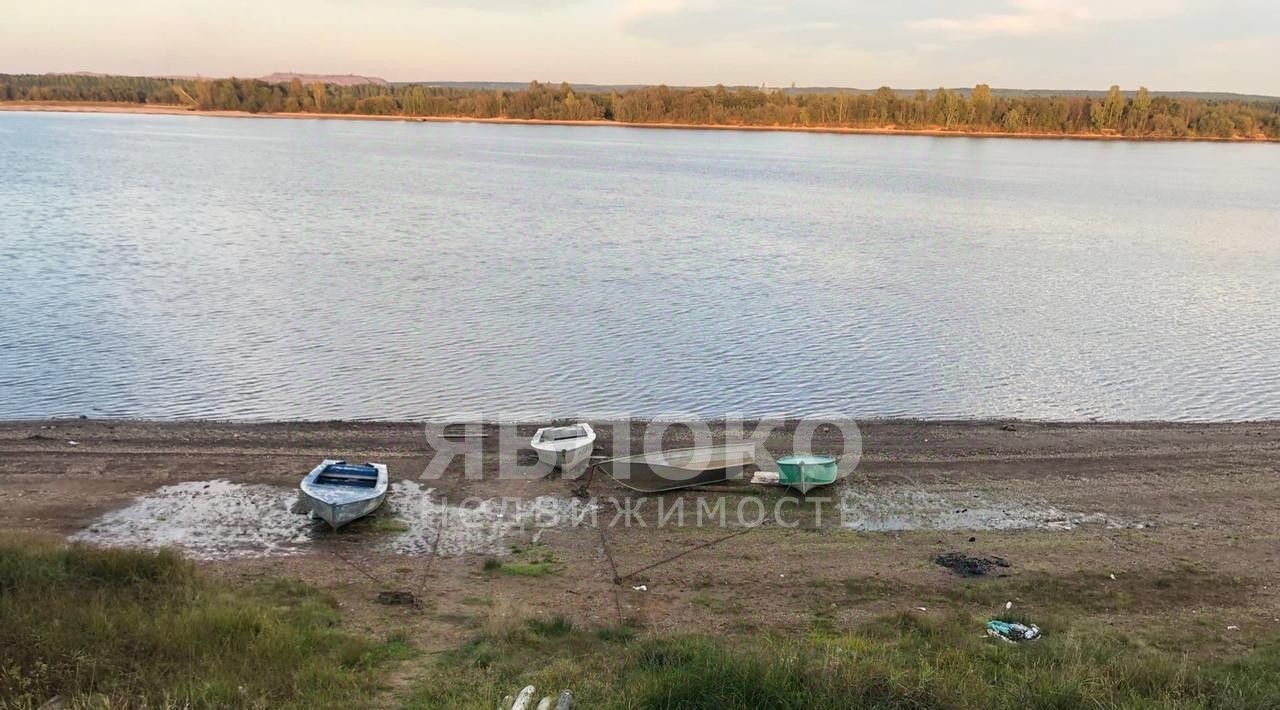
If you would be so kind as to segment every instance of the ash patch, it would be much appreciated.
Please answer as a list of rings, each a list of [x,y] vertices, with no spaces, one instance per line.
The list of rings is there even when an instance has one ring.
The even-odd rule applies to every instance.
[[[223,480],[186,482],[162,487],[151,494],[137,499],[125,508],[107,513],[84,530],[69,536],[70,540],[107,546],[152,548],[176,547],[197,560],[296,554],[304,549],[299,546],[310,541],[312,525],[308,518],[294,514],[289,510],[296,499],[296,490],[261,484],[241,484]]]
[[[950,552],[934,558],[934,563],[950,570],[954,573],[966,577],[981,577],[986,576],[1001,569],[1010,567],[1010,563],[1002,557],[988,557],[970,556],[957,552]]]
[[[546,531],[589,520],[594,507],[577,499],[546,496],[530,499],[470,499],[461,506],[436,498],[433,489],[422,487],[417,481],[398,481],[392,484],[388,501],[396,518],[407,526],[407,530],[395,536],[386,546],[389,551],[404,554],[429,554],[434,550],[438,556],[450,557],[466,555],[508,555],[513,541],[530,537],[536,540]]]

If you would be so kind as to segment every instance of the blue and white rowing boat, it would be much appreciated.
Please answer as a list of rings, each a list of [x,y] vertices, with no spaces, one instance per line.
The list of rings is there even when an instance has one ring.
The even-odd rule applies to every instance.
[[[384,501],[388,486],[388,473],[385,465],[376,463],[352,464],[339,460],[325,460],[305,477],[300,484],[301,491],[313,514],[324,520],[335,530],[376,510]]]

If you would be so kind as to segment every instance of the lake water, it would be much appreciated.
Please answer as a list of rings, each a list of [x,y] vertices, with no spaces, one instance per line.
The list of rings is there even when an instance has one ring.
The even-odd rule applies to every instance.
[[[60,415],[308,419],[611,414],[698,416],[837,413],[854,416],[1206,419],[1280,418],[1280,145],[1155,144],[341,121],[256,120],[167,116],[0,113],[0,418]]]

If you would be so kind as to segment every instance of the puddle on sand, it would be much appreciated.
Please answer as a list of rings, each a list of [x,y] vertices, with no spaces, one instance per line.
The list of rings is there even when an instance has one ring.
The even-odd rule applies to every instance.
[[[297,496],[296,490],[260,484],[241,484],[223,480],[178,483],[163,487],[122,509],[107,513],[83,531],[69,536],[71,540],[109,546],[149,547],[179,547],[192,557],[206,559],[292,554],[303,551],[299,544],[310,541],[311,520],[306,516],[293,514],[289,511]]]
[[[398,481],[392,485],[389,501],[396,519],[407,526],[408,530],[397,535],[385,545],[387,550],[403,554],[429,554],[434,548],[439,556],[456,556],[470,554],[508,554],[515,537],[528,533],[535,541],[546,530],[570,526],[591,508],[578,499],[547,496],[530,499],[469,499],[464,506],[448,504],[433,497],[434,489],[424,488],[416,481]],[[440,535],[442,517],[445,524]]]
[[[1064,511],[1042,501],[1003,499],[997,501],[979,494],[959,490],[951,494],[932,493],[914,489],[871,490],[847,490],[841,498],[839,507],[841,527],[859,531],[970,530],[976,531],[1032,529],[1051,529],[1070,530],[1083,525],[1099,525],[1109,528],[1123,528],[1127,525],[1098,513],[1086,515]]]
[[[70,536],[70,540],[109,546],[134,547],[176,547],[198,560],[297,554],[309,551],[317,523],[308,515],[290,512],[299,495],[296,489],[216,480],[189,482],[165,486],[121,509],[105,514],[86,529]],[[506,554],[517,537],[537,539],[544,531],[573,524],[588,507],[579,500],[545,496],[529,500],[471,499],[463,506],[445,504],[415,481],[393,482],[386,504],[394,517],[408,529],[390,536],[374,535],[363,539],[372,547],[395,553],[425,555],[435,549],[440,556],[475,554]],[[442,516],[447,522],[438,547],[435,542]]]

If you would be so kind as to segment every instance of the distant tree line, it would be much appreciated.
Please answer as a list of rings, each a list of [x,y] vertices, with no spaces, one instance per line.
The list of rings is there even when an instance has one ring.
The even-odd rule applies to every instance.
[[[1100,96],[995,95],[985,83],[968,92],[943,89],[906,94],[884,87],[873,93],[798,93],[750,88],[673,88],[661,86],[604,92],[578,92],[566,83],[558,86],[533,82],[524,90],[451,88],[417,84],[344,86],[301,82],[269,83],[255,79],[176,79],[90,75],[0,75],[0,101],[106,102],[187,106],[194,109],[279,113],[320,113],[423,117],[497,118],[741,126],[928,129],[981,132],[1114,135],[1163,138],[1202,137],[1280,139],[1280,101],[1237,101],[1153,95],[1144,88],[1129,96],[1117,87]]]

